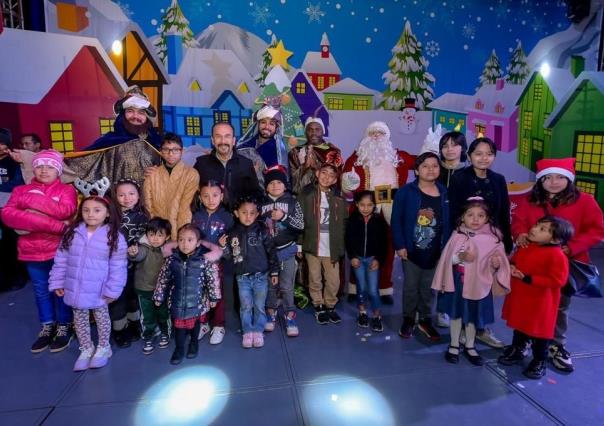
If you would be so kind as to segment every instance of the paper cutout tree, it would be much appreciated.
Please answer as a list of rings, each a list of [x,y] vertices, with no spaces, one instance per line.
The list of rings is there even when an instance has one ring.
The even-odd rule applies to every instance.
[[[403,32],[397,43],[392,49],[393,56],[388,65],[390,69],[382,75],[387,87],[383,94],[383,99],[379,107],[388,110],[400,110],[404,105],[405,98],[415,98],[415,104],[418,110],[422,110],[434,98],[434,92],[431,86],[435,81],[434,76],[427,71],[429,63],[423,56],[421,44],[412,32],[410,23],[406,20]]]
[[[486,84],[496,84],[497,79],[501,78],[503,74],[499,60],[494,49],[493,49],[487,61],[480,77],[480,88]]]
[[[274,83],[270,83],[264,87],[261,93],[255,103],[255,111],[267,103],[280,108],[283,118],[283,134],[284,140],[287,144],[289,149],[304,142],[304,129],[301,121],[302,111],[295,99],[291,93],[290,88],[286,88],[282,91],[279,91]]]
[[[521,41],[519,40],[516,47],[512,53],[511,57],[510,62],[506,69],[507,72],[506,81],[515,84],[524,84],[529,76],[530,72],[527,61],[527,58],[521,44]]]
[[[262,60],[261,69],[257,76],[255,77],[255,81],[261,89],[265,87],[265,83],[264,81],[271,68],[271,64],[272,60],[268,48],[273,48],[277,46],[278,40],[273,32],[270,44],[264,52],[262,56]]]
[[[177,0],[172,0],[170,7],[165,12],[162,18],[162,22],[158,29],[160,36],[155,44],[158,55],[163,62],[166,63],[167,55],[167,48],[166,35],[171,34],[176,34],[181,35],[183,44],[187,47],[198,47],[198,43],[192,31],[189,26],[189,22],[182,12]]]

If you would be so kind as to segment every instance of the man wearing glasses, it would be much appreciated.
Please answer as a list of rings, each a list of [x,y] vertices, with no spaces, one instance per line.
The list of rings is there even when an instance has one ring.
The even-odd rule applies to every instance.
[[[176,241],[177,230],[185,224],[190,223],[192,216],[191,203],[199,185],[199,175],[195,169],[186,165],[182,161],[183,145],[180,136],[173,133],[166,133],[163,138],[160,148],[160,153],[162,158],[161,165],[145,179],[143,187],[145,206],[151,217],[159,217],[167,219],[172,224],[172,240]]]

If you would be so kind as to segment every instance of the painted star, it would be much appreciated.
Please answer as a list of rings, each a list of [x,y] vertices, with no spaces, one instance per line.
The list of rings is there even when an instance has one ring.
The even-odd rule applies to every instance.
[[[282,41],[279,41],[276,47],[271,48],[267,48],[267,50],[271,56],[271,62],[270,66],[273,67],[277,65],[282,66],[285,70],[289,70],[289,65],[287,62],[288,58],[292,56],[294,52],[286,50]]]

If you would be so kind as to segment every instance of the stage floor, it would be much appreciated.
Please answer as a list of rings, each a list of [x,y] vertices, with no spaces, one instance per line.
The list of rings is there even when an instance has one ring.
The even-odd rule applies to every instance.
[[[69,349],[57,354],[30,354],[29,348],[38,330],[33,294],[30,285],[16,292],[0,294],[0,425],[152,425],[205,424],[338,425],[342,424],[377,425],[540,425],[545,424],[604,425],[604,299],[572,299],[568,349],[572,352],[576,371],[568,376],[549,368],[545,378],[535,381],[523,378],[520,366],[502,367],[495,362],[500,352],[483,346],[478,348],[489,361],[484,367],[474,367],[462,356],[458,365],[447,364],[443,358],[449,331],[443,328],[443,343],[432,344],[417,336],[405,341],[396,334],[401,323],[400,288],[400,268],[396,268],[396,304],[384,308],[385,329],[382,334],[356,327],[355,305],[342,301],[337,307],[344,320],[338,325],[317,325],[310,309],[298,313],[300,337],[286,338],[282,322],[275,331],[267,334],[265,348],[242,350],[234,314],[229,306],[225,340],[221,345],[211,346],[206,336],[202,342],[198,358],[174,367],[168,363],[173,346],[143,356],[140,341],[125,349],[116,349],[108,367],[74,374],[71,370],[79,352],[74,339]],[[509,343],[512,335],[500,319],[492,326],[497,335]],[[594,261],[604,270],[604,249],[593,250]],[[502,301],[497,301],[497,313]]]

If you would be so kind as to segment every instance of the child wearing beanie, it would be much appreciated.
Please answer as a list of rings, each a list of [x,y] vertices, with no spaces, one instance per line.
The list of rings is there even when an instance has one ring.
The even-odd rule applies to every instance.
[[[294,285],[297,266],[295,257],[297,252],[297,240],[299,235],[304,228],[304,219],[301,206],[288,189],[288,181],[286,171],[282,166],[275,166],[265,171],[264,181],[266,188],[266,197],[261,209],[261,216],[267,227],[276,247],[278,260],[280,264],[279,280],[277,285],[270,285],[268,290],[267,307],[267,321],[265,325],[265,331],[273,331],[276,323],[278,305],[280,297],[283,303],[287,337],[296,337],[299,332],[295,320],[296,314],[294,302]]]
[[[18,259],[25,262],[33,285],[39,318],[42,328],[31,348],[31,352],[36,353],[41,352],[50,346],[50,352],[60,352],[68,346],[72,338],[72,309],[63,302],[63,297],[59,297],[48,291],[49,274],[53,265],[55,253],[60,243],[63,233],[76,210],[77,200],[76,192],[72,186],[61,183],[59,177],[63,171],[63,155],[55,150],[43,150],[33,155],[32,164],[34,176],[30,184],[19,186],[14,189],[6,205],[2,210],[2,220],[8,226],[15,229],[19,235],[18,244]]]

